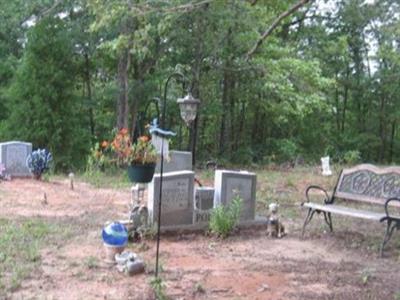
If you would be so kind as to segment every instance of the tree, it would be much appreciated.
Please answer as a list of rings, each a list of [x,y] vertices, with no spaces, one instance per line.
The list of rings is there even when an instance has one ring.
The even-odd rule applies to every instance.
[[[22,60],[8,94],[8,106],[11,113],[6,124],[6,130],[2,133],[11,139],[20,139],[32,142],[35,147],[45,147],[53,151],[56,169],[66,169],[79,166],[86,159],[82,154],[87,153],[89,144],[86,132],[82,128],[83,112],[76,92],[74,80],[76,72],[73,47],[64,22],[58,18],[46,17],[38,22],[28,33],[26,47]]]

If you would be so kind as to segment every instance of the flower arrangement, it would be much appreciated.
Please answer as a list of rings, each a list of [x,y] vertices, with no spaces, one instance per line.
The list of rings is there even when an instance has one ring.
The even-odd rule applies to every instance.
[[[38,149],[34,151],[27,157],[26,164],[31,173],[34,175],[36,179],[40,179],[41,175],[48,170],[53,159],[51,152],[50,152],[46,149]]]
[[[155,164],[157,160],[157,152],[155,147],[151,142],[150,138],[147,136],[142,136],[140,137],[139,137],[136,143],[131,146],[130,150],[131,150],[128,156],[128,161],[131,165],[146,164]]]
[[[110,145],[112,151],[116,157],[117,163],[119,165],[124,165],[127,161],[127,160],[130,155],[132,150],[131,149],[132,144],[128,129],[124,128],[123,128],[118,131],[113,140],[110,144],[106,141],[102,141],[102,146],[105,150]]]
[[[128,129],[123,128],[114,134],[114,137],[111,141],[105,140],[96,144],[92,150],[88,162],[88,168],[94,167],[104,171],[106,168],[114,166],[121,167],[125,167],[131,165],[139,165],[155,164],[157,160],[157,152],[155,147],[148,136],[140,136],[134,144],[130,137]]]

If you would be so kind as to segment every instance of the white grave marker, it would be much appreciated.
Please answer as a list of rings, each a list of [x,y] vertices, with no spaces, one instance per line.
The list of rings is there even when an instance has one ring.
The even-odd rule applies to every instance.
[[[321,158],[322,170],[322,175],[324,176],[328,176],[332,175],[332,172],[330,168],[330,157],[328,156]]]

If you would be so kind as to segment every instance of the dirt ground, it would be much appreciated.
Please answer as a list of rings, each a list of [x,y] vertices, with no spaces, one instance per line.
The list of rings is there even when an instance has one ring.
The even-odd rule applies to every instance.
[[[323,222],[315,222],[304,240],[299,237],[304,213],[285,222],[289,234],[280,240],[267,237],[265,229],[246,229],[224,241],[200,234],[180,234],[165,236],[161,238],[161,275],[166,287],[166,294],[171,299],[366,299],[400,299],[400,256],[397,248],[391,247],[384,259],[378,258],[376,249],[368,249],[363,241],[368,238],[369,225],[379,232],[384,229],[379,224],[359,223],[348,229],[342,227],[333,234],[323,233]],[[69,238],[49,245],[41,250],[41,262],[39,268],[23,281],[22,286],[7,297],[11,299],[155,299],[149,283],[152,278],[155,258],[155,242],[151,240],[143,241],[139,244],[129,244],[128,249],[138,253],[146,262],[146,273],[131,277],[121,274],[113,267],[104,262],[104,252],[100,234],[104,221],[126,219],[130,193],[130,189],[99,189],[82,182],[75,183],[75,189],[70,191],[67,179],[47,182],[39,182],[29,179],[16,179],[0,183],[0,218],[39,218],[59,224],[72,224],[73,232]]]

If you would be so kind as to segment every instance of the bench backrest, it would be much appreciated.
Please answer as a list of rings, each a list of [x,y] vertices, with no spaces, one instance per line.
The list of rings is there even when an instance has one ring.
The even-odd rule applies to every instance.
[[[343,169],[338,181],[335,192],[334,197],[343,199],[360,201],[384,205],[387,199],[392,197],[396,197],[400,198],[400,167],[390,167],[382,168],[367,164],[363,164],[349,169]],[[397,206],[399,202],[395,201],[395,205]]]

